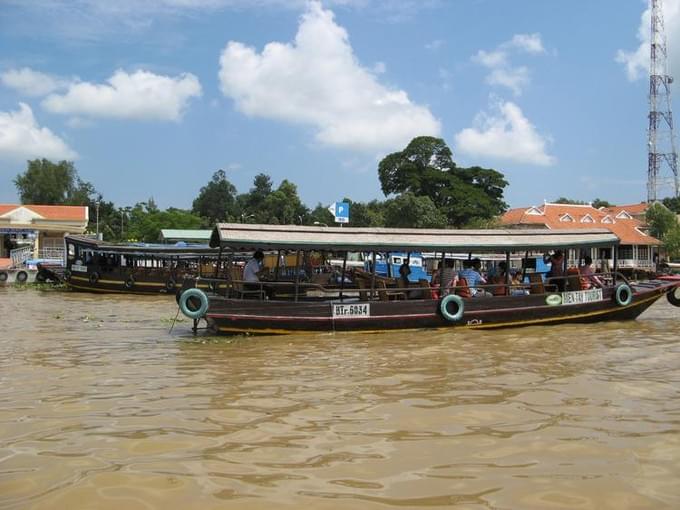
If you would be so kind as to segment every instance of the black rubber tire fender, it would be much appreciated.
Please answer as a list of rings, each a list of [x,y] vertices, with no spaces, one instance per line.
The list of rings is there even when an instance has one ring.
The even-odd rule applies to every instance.
[[[680,307],[680,286],[676,286],[668,292],[667,292],[666,296],[669,303],[673,305],[673,306]]]

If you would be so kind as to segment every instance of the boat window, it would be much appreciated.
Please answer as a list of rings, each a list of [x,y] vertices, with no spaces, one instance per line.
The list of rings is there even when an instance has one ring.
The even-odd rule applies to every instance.
[[[68,257],[69,260],[74,260],[76,254],[75,245],[71,243],[67,243]]]

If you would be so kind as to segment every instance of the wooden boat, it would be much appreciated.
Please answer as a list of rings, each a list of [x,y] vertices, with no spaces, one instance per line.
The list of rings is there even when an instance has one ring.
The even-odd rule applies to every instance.
[[[169,245],[134,243],[117,244],[101,241],[83,236],[67,235],[65,239],[65,259],[64,280],[70,288],[80,291],[115,293],[154,294],[164,293],[174,295],[185,278],[199,276],[207,273],[214,274],[218,251],[206,245]]]
[[[463,297],[462,287],[447,293],[425,282],[417,299],[413,298],[413,288],[400,288],[373,274],[355,270],[337,285],[305,282],[298,271],[295,280],[283,282],[275,278],[246,288],[237,268],[230,264],[234,253],[252,250],[294,250],[298,261],[304,261],[306,253],[357,251],[386,253],[426,251],[439,253],[443,262],[447,253],[474,252],[504,253],[507,261],[517,253],[529,254],[561,249],[611,248],[620,242],[609,230],[481,230],[473,231],[347,228],[229,224],[219,224],[213,232],[211,246],[220,248],[220,260],[226,260],[225,271],[216,278],[200,277],[185,281],[178,302],[183,313],[194,320],[194,328],[202,318],[217,333],[248,333],[271,334],[313,331],[373,331],[462,327],[474,329],[591,322],[634,319],[665,294],[673,305],[680,306],[680,282],[656,280],[645,282],[631,282],[617,272],[616,260],[612,272],[600,275],[604,283],[602,287],[583,291],[581,278],[577,275],[564,276],[564,291],[558,292],[555,282],[545,283],[537,273],[528,285],[512,286],[509,277],[500,284],[504,291],[491,297]]]

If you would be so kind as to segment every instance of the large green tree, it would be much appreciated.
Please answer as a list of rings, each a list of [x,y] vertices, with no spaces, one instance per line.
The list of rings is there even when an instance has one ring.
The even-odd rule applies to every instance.
[[[211,227],[218,222],[232,220],[238,215],[236,208],[236,188],[226,177],[224,170],[219,170],[214,173],[210,182],[201,188],[199,194],[193,202],[192,207],[192,212],[197,215],[203,218],[203,225],[207,227]]]
[[[264,209],[265,200],[272,193],[273,189],[271,178],[263,172],[255,176],[252,188],[246,193],[238,195],[237,200],[237,206],[239,213],[237,220],[246,223],[267,223],[269,216],[269,212]]]
[[[21,204],[50,205],[88,205],[92,198],[96,196],[96,191],[90,183],[80,179],[73,163],[69,161],[62,161],[54,163],[46,159],[28,160],[26,172],[20,174],[14,179],[14,183],[19,193]]]
[[[197,229],[201,227],[202,223],[202,218],[189,211],[179,209],[171,207],[164,211],[160,210],[153,199],[150,199],[146,202],[137,203],[129,212],[125,237],[130,240],[134,240],[142,242],[159,242],[162,229]]]
[[[272,192],[267,196],[262,204],[261,212],[267,219],[267,223],[274,224],[302,224],[307,223],[307,218],[309,211],[298,196],[297,190],[297,186],[289,181],[284,179],[276,190]]]
[[[667,197],[662,200],[663,205],[664,205],[670,210],[677,214],[680,214],[680,197]]]
[[[437,208],[428,196],[418,196],[411,192],[405,192],[395,198],[386,201],[384,207],[385,226],[389,227],[414,228],[442,228],[446,226],[447,222],[447,218],[445,214]]]
[[[672,259],[680,256],[680,226],[676,214],[660,203],[653,203],[647,208],[646,215],[646,220],[650,234],[661,241],[669,257]]]
[[[386,195],[410,192],[416,196],[427,196],[437,209],[445,215],[449,224],[460,227],[472,222],[492,218],[501,214],[507,209],[507,205],[503,200],[503,191],[508,184],[503,175],[495,170],[478,167],[465,168],[457,167],[453,160],[451,151],[445,142],[439,138],[424,136],[414,138],[403,151],[390,154],[380,162],[378,170],[382,190]]]
[[[647,208],[646,215],[646,222],[649,228],[650,234],[658,239],[663,240],[664,236],[675,226],[677,225],[677,218],[675,214],[663,205],[659,203],[653,203]]]
[[[350,207],[350,212],[349,225],[359,227],[378,227],[385,226],[385,202],[381,202],[377,200],[373,200],[365,203],[361,202],[355,202],[348,198],[344,198],[343,201],[349,203]]]

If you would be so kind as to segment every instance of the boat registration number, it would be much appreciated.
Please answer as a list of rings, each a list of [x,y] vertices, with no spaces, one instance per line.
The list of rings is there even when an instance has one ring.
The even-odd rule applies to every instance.
[[[332,311],[332,317],[370,317],[370,305],[366,303],[362,304],[333,304]]]
[[[74,264],[71,266],[71,270],[77,272],[87,272],[87,266],[84,265]]]
[[[603,300],[602,288],[598,288],[596,289],[584,290],[580,291],[566,292],[562,293],[562,305],[579,304]]]

